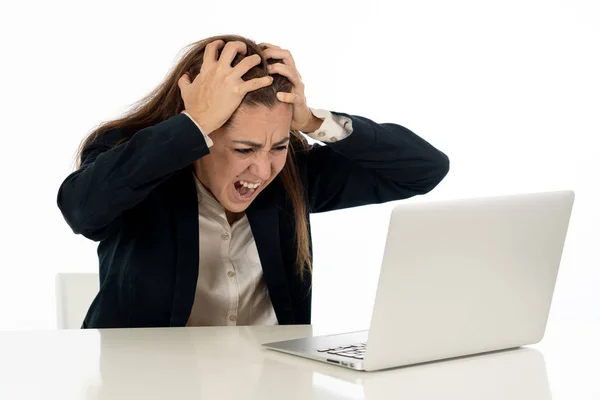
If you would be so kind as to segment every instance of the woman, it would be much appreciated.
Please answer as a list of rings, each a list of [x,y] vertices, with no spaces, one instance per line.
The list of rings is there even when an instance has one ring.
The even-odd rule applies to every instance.
[[[408,198],[431,191],[448,174],[448,157],[406,128],[392,123],[378,124],[363,117],[307,107],[303,84],[290,52],[269,44],[258,45],[241,36],[225,35],[194,42],[162,84],[125,117],[102,125],[81,142],[78,169],[67,177],[58,190],[57,205],[73,231],[98,242],[100,289],[85,318],[82,328],[274,324],[310,324],[312,255],[309,214]],[[309,146],[300,131],[324,143]]]

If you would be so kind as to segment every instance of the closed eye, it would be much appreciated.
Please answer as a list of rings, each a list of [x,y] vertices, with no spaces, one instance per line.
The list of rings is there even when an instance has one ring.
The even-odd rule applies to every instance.
[[[235,151],[241,154],[248,154],[252,152],[254,150],[252,149],[235,149]]]
[[[235,151],[241,154],[246,155],[251,153],[255,150],[251,148],[247,148],[245,149],[235,149]],[[287,149],[287,145],[282,145],[284,146],[279,146],[272,149],[272,150],[277,151],[283,151]]]

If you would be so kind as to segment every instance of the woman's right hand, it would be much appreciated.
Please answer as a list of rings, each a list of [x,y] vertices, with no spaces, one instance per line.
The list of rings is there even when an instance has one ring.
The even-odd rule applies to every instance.
[[[208,44],[205,49],[201,70],[192,83],[187,73],[180,77],[178,84],[185,107],[185,111],[200,125],[204,134],[208,135],[223,125],[239,106],[246,93],[268,86],[272,83],[272,76],[266,76],[245,81],[241,78],[248,70],[261,62],[261,57],[257,54],[245,58],[233,68],[231,64],[238,52],[245,55],[248,51],[245,43],[238,41],[234,41],[226,43],[222,40],[217,40]],[[224,47],[219,59],[217,59],[218,50]]]

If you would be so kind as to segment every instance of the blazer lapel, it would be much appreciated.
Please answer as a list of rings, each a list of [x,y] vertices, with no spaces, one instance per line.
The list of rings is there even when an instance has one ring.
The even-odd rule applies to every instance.
[[[280,234],[279,229],[278,198],[282,195],[277,190],[277,180],[271,183],[253,202],[247,209],[246,213],[257,248],[263,271],[263,274],[279,324],[294,324],[293,308],[281,251]]]

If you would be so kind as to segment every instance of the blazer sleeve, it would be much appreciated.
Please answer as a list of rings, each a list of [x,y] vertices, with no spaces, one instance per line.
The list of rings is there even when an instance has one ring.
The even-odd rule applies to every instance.
[[[190,165],[193,161],[209,153],[209,149],[203,135],[196,124],[186,115],[180,114],[152,126],[139,130],[126,142],[115,145],[125,135],[119,130],[111,130],[98,137],[82,151],[82,167],[71,174],[63,181],[58,190],[57,203],[62,215],[74,233],[83,235],[92,240],[99,241],[118,228],[121,213],[139,203],[158,185],[178,170]]]
[[[305,155],[306,171],[305,175],[310,213],[317,213],[371,204],[378,204],[428,193],[440,183],[449,171],[449,160],[448,156],[405,127],[392,123],[377,123],[364,117],[332,111],[333,115],[350,118],[352,122],[352,133],[343,139],[326,145],[314,143]]]

